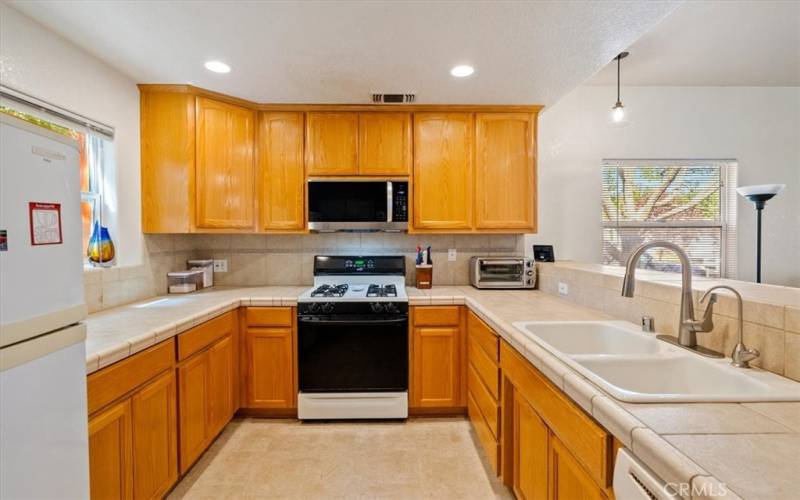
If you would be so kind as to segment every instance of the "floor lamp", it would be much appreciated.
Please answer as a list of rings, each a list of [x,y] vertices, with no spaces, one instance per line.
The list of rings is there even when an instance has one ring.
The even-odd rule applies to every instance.
[[[757,243],[756,282],[761,284],[761,253],[762,239],[761,235],[762,231],[762,210],[764,209],[766,202],[778,194],[785,188],[785,184],[766,184],[758,185],[744,186],[737,188],[737,192],[742,196],[753,202],[757,211]]]

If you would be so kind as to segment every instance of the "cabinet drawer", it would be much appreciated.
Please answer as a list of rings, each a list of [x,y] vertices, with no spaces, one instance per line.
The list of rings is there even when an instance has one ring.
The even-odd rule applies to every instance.
[[[535,368],[506,342],[501,342],[501,367],[504,377],[508,378],[552,431],[566,446],[598,484],[604,487],[610,485],[609,468],[612,440],[610,435],[589,416],[573,403],[554,386]]]
[[[499,362],[499,337],[487,324],[471,311],[469,311],[467,321],[467,327],[470,338],[473,338],[493,361]]]
[[[414,326],[445,326],[458,325],[460,322],[460,306],[418,306],[414,308]]]
[[[500,448],[498,443],[494,438],[486,422],[484,417],[480,411],[471,394],[467,397],[468,409],[468,415],[483,449],[492,468],[496,475],[499,471],[499,466]]]
[[[233,330],[235,318],[234,317],[235,311],[231,311],[208,321],[183,333],[178,336],[178,360],[181,361],[210,345],[220,338],[232,332]]]
[[[471,365],[468,369],[468,391],[470,396],[474,400],[484,417],[487,425],[495,438],[498,437],[499,416],[500,410],[495,399],[494,400],[489,392],[480,380],[478,374]]]
[[[499,392],[500,376],[498,367],[495,363],[476,342],[472,336],[468,340],[468,355],[469,363],[475,370],[479,377],[495,400],[499,400]]]
[[[247,326],[291,326],[293,317],[291,307],[250,307],[246,309],[246,320]]]
[[[171,338],[154,346],[88,376],[87,382],[88,404],[88,411],[90,415],[106,405],[120,398],[165,370],[172,367],[175,359],[175,340]]]

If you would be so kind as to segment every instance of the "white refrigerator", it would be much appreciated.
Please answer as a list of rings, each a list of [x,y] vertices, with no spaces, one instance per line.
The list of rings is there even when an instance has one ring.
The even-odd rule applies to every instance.
[[[82,239],[80,213],[79,153],[76,141],[0,112],[0,498],[89,498],[85,341],[85,327],[81,322],[86,316],[83,288]]]

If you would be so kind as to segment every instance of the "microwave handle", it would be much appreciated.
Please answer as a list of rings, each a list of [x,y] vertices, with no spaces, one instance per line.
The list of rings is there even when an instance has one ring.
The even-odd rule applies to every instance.
[[[386,182],[387,190],[387,222],[393,222],[393,184],[390,180]]]
[[[513,265],[524,264],[524,261],[518,260],[489,260],[487,261],[481,261],[482,264],[507,265]]]

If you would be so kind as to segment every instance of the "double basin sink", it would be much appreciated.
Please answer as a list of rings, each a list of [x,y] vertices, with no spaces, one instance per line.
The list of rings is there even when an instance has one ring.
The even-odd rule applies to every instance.
[[[579,373],[618,400],[635,403],[800,401],[800,384],[766,371],[755,369],[743,369],[732,366],[729,358],[717,359],[707,358],[656,339],[655,335],[642,332],[633,324],[623,321],[578,321],[556,322],[514,322],[515,328],[566,363]]]

